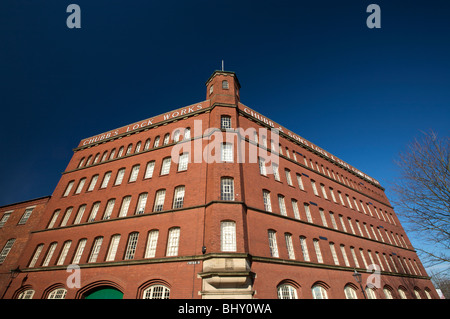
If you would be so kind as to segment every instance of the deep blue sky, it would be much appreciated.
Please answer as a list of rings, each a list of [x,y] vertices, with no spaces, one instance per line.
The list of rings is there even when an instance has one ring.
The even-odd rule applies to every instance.
[[[0,4],[0,102],[1,109],[0,206],[51,194],[81,139],[206,99],[204,82],[225,61],[225,69],[236,72],[242,84],[240,101],[380,181],[390,197],[389,184],[397,175],[393,160],[409,141],[420,135],[420,131],[432,129],[441,135],[450,135],[450,2],[445,0],[401,1],[360,0],[320,1],[260,1],[230,0],[226,1],[70,0],[2,0]],[[376,2],[381,8],[381,29],[370,29],[366,26],[367,6]],[[81,7],[81,29],[68,29],[66,7],[74,2]]]

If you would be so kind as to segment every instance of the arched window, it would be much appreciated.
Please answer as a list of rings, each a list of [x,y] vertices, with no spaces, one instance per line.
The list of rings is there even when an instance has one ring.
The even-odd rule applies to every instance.
[[[313,299],[328,299],[327,292],[325,288],[321,285],[320,284],[316,284],[312,286],[312,291]]]
[[[152,285],[144,290],[143,293],[143,299],[169,299],[170,294],[170,290],[168,287],[161,285]]]
[[[129,234],[127,246],[124,257],[124,260],[129,260],[134,259],[134,257],[136,250],[139,234],[138,232],[133,232]]]
[[[180,235],[180,228],[178,227],[174,227],[169,229],[168,238],[167,243],[166,256],[177,256],[178,254],[179,243]]]
[[[268,232],[268,236],[270,253],[271,257],[279,257],[278,249],[277,245],[276,232],[275,230],[269,229]]]
[[[167,145],[169,143],[170,135],[169,133],[166,133],[163,140],[163,145]]]
[[[386,299],[394,299],[393,296],[392,292],[392,288],[391,287],[386,285],[385,287],[384,285],[383,291]]]
[[[366,295],[368,299],[377,299],[376,296],[375,292],[373,288],[366,287],[365,289]]]
[[[25,290],[18,295],[17,299],[33,299],[34,293],[36,292],[32,289],[29,289]]]
[[[222,89],[229,89],[229,84],[227,80],[223,80],[222,83]]]
[[[353,286],[349,285],[345,286],[344,290],[346,297],[346,299],[358,299],[357,297],[356,290]]]
[[[399,287],[398,290],[399,295],[401,299],[407,299],[406,293],[406,289],[403,287]]]
[[[58,288],[51,291],[48,296],[48,299],[65,299],[66,293],[67,295],[67,290],[63,288]]]
[[[126,155],[132,154],[131,153],[132,149],[133,145],[134,144],[129,144],[127,148],[125,156]]]
[[[185,192],[185,186],[183,185],[176,187],[174,191],[173,208],[174,209],[181,208],[183,207]]]
[[[278,299],[298,299],[297,292],[297,291],[294,286],[293,286],[289,284],[282,284],[277,287]]]

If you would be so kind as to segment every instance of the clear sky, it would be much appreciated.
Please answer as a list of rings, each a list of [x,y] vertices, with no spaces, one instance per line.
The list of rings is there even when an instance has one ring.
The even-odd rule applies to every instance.
[[[220,1],[76,0],[2,0],[0,4],[0,147],[0,206],[51,194],[81,139],[204,100],[206,96],[205,81],[225,60],[225,70],[236,72],[241,84],[241,102],[282,125],[379,181],[390,197],[389,185],[398,176],[393,160],[420,131],[434,130],[440,135],[450,135],[450,2],[446,0],[408,1],[389,0],[257,1],[235,0]],[[73,2],[81,7],[81,29],[68,29],[66,7]],[[381,7],[381,29],[368,29],[366,7],[373,2]],[[420,245],[420,240],[412,238],[414,245]]]

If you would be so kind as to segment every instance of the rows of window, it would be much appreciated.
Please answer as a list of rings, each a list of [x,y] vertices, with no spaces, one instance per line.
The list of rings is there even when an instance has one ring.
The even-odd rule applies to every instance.
[[[224,220],[220,222],[220,231],[221,251],[226,252],[236,252],[236,225],[235,221],[229,220]],[[169,257],[178,255],[178,251],[180,239],[180,227],[174,227],[169,229],[168,233],[165,256]],[[147,237],[145,251],[142,258],[151,258],[155,257],[159,234],[159,229],[153,229],[148,232]],[[132,260],[136,258],[136,249],[139,238],[139,232],[131,232],[128,236],[122,260]],[[117,253],[122,234],[114,234],[109,240],[107,253],[103,261],[108,262],[117,261]],[[104,236],[98,236],[93,241],[90,248],[87,263],[92,263],[99,262],[98,258],[101,247],[104,245]],[[68,252],[72,245],[72,240],[67,240],[62,244],[55,262],[56,266],[64,265],[68,263]],[[69,264],[78,264],[85,253],[88,240],[85,238],[79,240]],[[52,242],[48,247],[45,256],[39,266],[44,267],[49,266],[51,261],[57,250],[58,246],[58,242]],[[36,248],[28,266],[30,268],[36,267],[38,260],[44,249],[44,244],[39,244]],[[14,239],[12,239],[8,247],[8,252],[11,249]]]
[[[121,146],[118,151],[114,147],[111,151],[105,150],[102,154],[99,152],[82,158],[78,164],[77,168],[87,167],[95,164],[119,158],[144,151],[146,151],[150,149],[152,143],[151,138],[148,138],[143,144],[142,141],[137,142],[135,146],[133,143],[128,144],[125,150],[125,146]],[[182,132],[178,129],[173,132],[172,139],[172,144],[180,141],[183,139],[191,139],[190,131],[189,127]],[[171,138],[170,133],[166,133],[163,138],[162,146],[168,145]],[[160,147],[160,137],[159,135],[154,138],[153,143],[153,148]]]
[[[302,208],[302,214],[297,199],[291,198],[290,204],[291,204],[294,219],[302,220],[301,215],[306,216],[307,223],[318,224],[316,220],[320,220],[315,215],[319,213],[322,226],[330,228],[362,237],[367,238],[397,246],[399,247],[408,248],[405,240],[402,234],[395,233],[381,226],[368,225],[365,221],[361,223],[357,218],[353,221],[351,217],[346,218],[341,214],[336,215],[334,212],[330,211],[327,214],[324,209],[320,207],[316,210],[317,204],[311,201],[308,203],[304,202]],[[269,212],[272,212],[272,203],[270,191],[263,189],[263,199],[264,209]],[[285,196],[278,194],[278,205],[281,215],[288,216]],[[328,222],[329,219],[331,223]]]
[[[133,200],[133,196],[131,195],[124,196],[121,200],[119,205],[116,205],[116,198],[109,198],[106,202],[98,201],[95,202],[88,208],[87,204],[83,204],[78,207],[72,223],[74,225],[86,222],[92,222],[98,220],[106,220],[117,217],[119,218],[131,215],[130,214],[130,210],[135,215],[140,215],[149,210],[147,207],[149,192],[143,192],[137,196],[137,200]],[[47,228],[54,228],[61,214],[63,216],[59,224],[59,227],[68,226],[75,208],[71,205],[62,213],[61,209],[55,210],[51,218]],[[174,189],[171,209],[178,209],[183,208],[185,193],[185,185],[178,185]],[[155,192],[152,212],[160,212],[164,210],[166,201],[166,189],[160,189]],[[99,218],[99,212],[102,212],[100,219]],[[113,210],[118,206],[118,211]]]
[[[270,140],[270,150],[288,158],[298,163],[302,163],[303,165],[312,169],[349,187],[362,192],[367,190],[375,194],[381,198],[383,197],[379,190],[375,188],[375,191],[372,187],[368,187],[362,182],[357,182],[344,176],[343,174],[339,174],[338,171],[331,170],[323,165],[312,159],[307,157],[301,153],[292,149],[290,151],[288,147],[283,147],[279,142],[277,146],[272,138]],[[257,130],[254,130],[253,142],[267,149],[268,149],[268,139],[266,135],[259,136]],[[226,123],[225,127],[222,125],[223,128],[231,128],[231,118],[228,116],[222,116],[222,123]]]
[[[122,257],[117,256],[119,245],[123,240],[121,234],[115,234],[110,237],[106,254],[104,260],[99,260],[99,254],[100,250],[104,244],[105,238],[102,236],[95,237],[90,245],[89,251],[87,248],[89,239],[85,238],[80,239],[77,244],[69,261],[68,255],[69,251],[73,244],[72,240],[63,241],[62,245],[57,242],[52,242],[46,249],[46,253],[39,266],[42,267],[52,266],[51,261],[53,260],[53,256],[57,255],[54,265],[59,266],[69,264],[79,264],[82,259],[87,253],[87,263],[106,262],[111,262],[119,260],[131,260],[136,259],[136,252],[138,241],[140,236],[140,232],[133,232],[127,235],[124,252]],[[173,227],[168,230],[168,235],[166,245],[165,256],[169,257],[178,255],[178,251],[180,238],[180,227]],[[143,258],[151,258],[155,257],[159,234],[159,229],[152,229],[147,233],[146,246]],[[44,244],[39,244],[36,248],[28,266],[30,268],[36,267],[39,259],[44,250]],[[59,247],[59,252],[56,251]]]
[[[299,260],[307,262],[325,263],[322,254],[322,249],[329,249],[335,266],[343,266],[355,268],[364,268],[369,269],[369,265],[378,265],[381,271],[385,271],[420,276],[422,273],[415,259],[408,258],[399,256],[395,253],[388,254],[370,250],[358,249],[352,246],[348,247],[342,244],[338,245],[331,241],[323,237],[313,238],[311,246],[311,241],[302,235],[298,237],[298,241],[295,245],[292,233],[284,233],[285,246],[288,258],[294,260]],[[268,239],[269,249],[271,257],[280,258],[277,236],[277,232],[272,229],[268,229]],[[322,246],[328,242],[328,248]],[[298,247],[301,253],[300,255],[295,247]]]
[[[277,286],[277,294],[279,299],[298,299],[298,291],[301,287],[297,284],[284,281]],[[329,286],[323,282],[319,282],[312,285],[311,292],[314,299],[329,299]],[[353,283],[347,283],[344,288],[344,291],[346,299],[358,299],[358,290]],[[387,299],[394,299],[394,289],[389,285],[385,285],[382,290],[382,293],[380,297]],[[365,294],[359,298],[377,299],[377,290],[376,288],[365,286]],[[403,286],[399,286],[397,290],[399,299],[408,299],[407,295],[408,295],[407,289]],[[414,299],[422,299],[421,290],[417,287],[413,287]],[[424,291],[426,299],[432,299],[430,288],[425,288]]]
[[[74,187],[76,181],[72,180],[68,183],[63,194],[63,197],[68,197],[74,188],[73,194],[74,196],[83,192],[92,192],[96,187],[100,177],[100,174],[95,174],[88,180],[86,176],[82,178],[77,182],[75,190]],[[177,172],[185,171],[188,169],[189,153],[184,153],[178,156]],[[137,181],[141,170],[141,164],[136,164],[132,166],[131,171],[128,176],[128,183],[132,183]],[[172,161],[172,157],[165,157],[162,161],[160,173],[160,176],[167,175],[170,173]],[[142,178],[145,180],[153,177],[155,166],[155,160],[151,160],[146,164],[144,173]],[[126,168],[120,168],[117,172],[114,179],[113,186],[118,186],[122,184],[126,174]],[[113,171],[107,171],[102,177],[99,189],[105,189],[109,185],[112,178]],[[87,185],[86,190],[85,185]]]
[[[305,191],[303,179],[307,178],[310,179],[312,189],[315,196],[322,197],[326,200],[332,199],[335,204],[340,204],[345,207],[352,209],[356,208],[357,211],[375,218],[375,214],[379,220],[393,225],[397,225],[393,214],[376,207],[370,202],[363,202],[363,200],[359,200],[359,205],[357,199],[354,197],[350,198],[349,194],[345,194],[345,202],[341,191],[333,189],[332,187],[327,187],[322,183],[318,185],[315,180],[309,178],[309,176],[306,174],[295,173],[298,185],[301,190]],[[275,180],[281,182],[281,177],[278,164],[272,162],[271,169]],[[260,174],[267,177],[267,169],[265,159],[259,156],[259,164]],[[294,187],[293,179],[291,175],[291,171],[286,167],[284,171],[287,184]],[[318,186],[319,186],[321,191],[319,194]],[[330,197],[328,194],[329,191]],[[374,214],[372,211],[373,208]]]
[[[158,284],[153,284],[144,289],[142,293],[142,299],[170,299],[170,288],[164,285]],[[67,289],[60,287],[49,291],[50,292],[46,295],[46,299],[65,299],[67,293]],[[17,299],[33,299],[35,294],[35,290],[30,288],[24,290],[18,294]]]
[[[30,217],[34,209],[34,207],[28,207],[30,208],[26,208],[24,213],[22,215],[17,225],[22,225],[26,224],[26,223]],[[2,228],[6,223],[14,211],[10,210],[12,211],[8,211],[4,212],[0,220],[0,228]]]

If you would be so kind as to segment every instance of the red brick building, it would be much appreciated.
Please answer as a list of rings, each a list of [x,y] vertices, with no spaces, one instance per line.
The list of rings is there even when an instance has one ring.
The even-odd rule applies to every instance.
[[[3,273],[20,266],[21,271],[13,281],[3,275],[0,289],[6,298],[160,298],[269,298],[439,298],[379,182],[338,158],[246,106],[240,102],[240,84],[234,72],[215,71],[206,83],[206,100],[198,103],[81,140],[51,197],[37,200],[32,223],[21,229],[13,221],[28,204],[23,203],[0,208],[0,217],[4,225],[0,229],[1,269]],[[355,270],[363,276],[360,286],[353,276]]]

